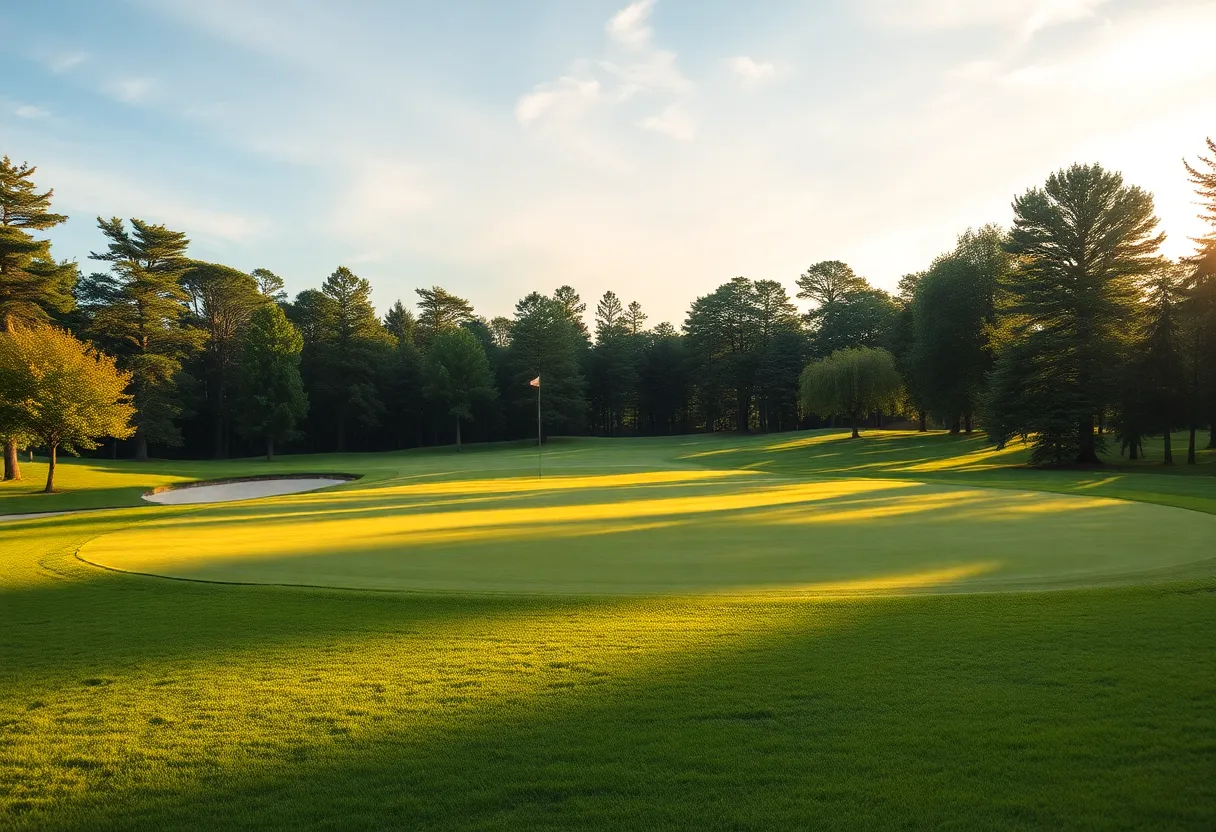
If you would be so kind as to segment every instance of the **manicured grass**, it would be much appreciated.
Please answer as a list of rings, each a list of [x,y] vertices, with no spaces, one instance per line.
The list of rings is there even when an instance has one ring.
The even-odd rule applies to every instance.
[[[863,534],[833,580],[856,581],[900,573],[890,559],[897,542],[921,573],[942,567],[909,520],[944,511],[942,526],[976,542],[959,563],[990,561],[1011,521],[957,515],[974,506],[999,514],[1007,493],[990,489],[934,509],[841,522],[756,523],[754,512],[824,510],[814,502],[772,503],[781,488],[862,488],[835,501],[876,498],[870,472],[895,484],[888,503],[845,506],[844,515],[899,507],[896,495],[934,500],[973,492],[913,480],[1081,494],[1079,498],[1031,494],[1025,505],[1067,505],[1039,516],[1072,542],[1054,553],[1087,569],[1079,544],[1123,511],[1145,511],[1120,532],[1149,527],[1142,547],[1126,547],[1136,569],[1171,558],[1188,528],[1202,536],[1211,516],[1141,504],[1087,505],[1095,496],[1145,495],[1205,510],[1216,504],[1210,463],[1193,472],[1035,472],[1013,467],[983,469],[973,440],[895,435],[851,444],[821,433],[773,437],[561,442],[546,450],[550,478],[542,491],[527,474],[534,457],[520,449],[284,459],[283,471],[364,473],[364,480],[324,492],[207,509],[143,507],[0,524],[0,827],[35,828],[541,828],[1212,828],[1216,821],[1216,581],[1210,564],[1132,577],[1143,585],[1062,591],[823,598],[756,595],[755,586],[803,580],[773,550],[830,537],[811,553],[828,558]],[[484,587],[487,570],[501,589],[537,588],[543,574],[564,568],[567,586],[586,592],[617,555],[624,572],[668,577],[661,591],[648,595],[547,595],[423,594],[207,584],[104,572],[74,557],[111,539],[150,544],[176,528],[192,530],[179,544],[206,550],[215,534],[252,553],[285,528],[297,552],[275,551],[264,564],[324,559],[327,574],[342,569],[341,552],[418,557],[434,575],[465,558],[463,589]],[[265,462],[180,465],[65,465],[64,488],[91,488],[39,499],[0,487],[0,513],[104,504],[131,506],[141,490],[172,478],[209,479],[266,472]],[[535,514],[537,560],[524,562],[528,539],[503,539],[503,510]],[[431,535],[467,532],[466,538],[401,547],[402,520],[429,518]],[[656,523],[659,516],[686,526],[561,535],[562,526]],[[682,499],[679,512],[621,517],[631,506]],[[1044,543],[1014,541],[1001,558],[1043,559]],[[763,582],[738,553],[751,538]],[[941,574],[919,590],[961,587]],[[679,577],[694,567],[707,582],[681,586]],[[613,506],[618,515],[586,518],[593,506]],[[712,510],[751,495],[761,505]],[[1118,568],[1077,579],[1106,581]],[[713,586],[716,595],[672,594]],[[346,532],[326,538],[329,521]]]

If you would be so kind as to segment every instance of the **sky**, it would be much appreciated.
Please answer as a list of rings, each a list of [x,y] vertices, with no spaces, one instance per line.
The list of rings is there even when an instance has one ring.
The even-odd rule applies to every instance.
[[[95,270],[88,253],[104,249],[95,217],[137,217],[188,233],[192,256],[248,270],[265,266],[283,277],[290,292],[316,287],[340,264],[369,279],[381,313],[399,297],[411,306],[415,287],[439,285],[470,299],[481,316],[509,315],[521,296],[570,283],[590,306],[607,289],[642,304],[652,322],[682,323],[690,301],[738,275],[780,281],[790,288],[812,262],[842,259],[880,288],[894,289],[901,275],[924,269],[968,227],[1012,221],[1011,200],[1073,162],[1098,162],[1154,194],[1169,257],[1188,254],[1202,228],[1181,161],[1204,152],[1204,136],[1216,137],[1216,0],[1168,2],[1113,0],[858,0],[834,2],[679,0],[549,0],[428,2],[276,0],[43,0],[0,8],[0,154],[38,166],[37,185],[54,189],[54,207],[71,219],[51,233],[55,254]]]

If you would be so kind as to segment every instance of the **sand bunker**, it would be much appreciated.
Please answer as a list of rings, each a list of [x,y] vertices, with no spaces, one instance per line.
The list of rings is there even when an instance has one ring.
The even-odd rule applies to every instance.
[[[63,511],[37,512],[5,515],[0,515],[0,522],[6,522],[18,520],[37,519],[47,517],[78,513],[82,510],[65,510]]]
[[[190,484],[157,491],[143,495],[146,501],[167,505],[204,504],[246,500],[311,491],[350,481],[347,477],[325,476],[311,477],[270,478],[213,483]]]

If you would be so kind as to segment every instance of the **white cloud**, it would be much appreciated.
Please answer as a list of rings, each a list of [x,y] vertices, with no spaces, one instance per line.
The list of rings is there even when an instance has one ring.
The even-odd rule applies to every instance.
[[[15,115],[22,118],[29,119],[41,119],[49,116],[50,112],[42,108],[31,105],[20,105],[14,111]]]
[[[695,137],[696,129],[696,123],[678,102],[665,108],[661,114],[643,119],[638,125],[644,129],[659,133],[680,141],[688,141]]]
[[[515,112],[516,118],[521,124],[528,125],[545,117],[561,119],[571,119],[577,117],[592,107],[599,98],[600,88],[599,82],[593,79],[583,79],[567,76],[563,76],[556,81],[538,85],[533,92],[521,96],[516,105]]]
[[[155,91],[157,84],[155,80],[147,77],[127,77],[113,79],[105,85],[104,90],[107,94],[124,103],[135,105],[147,102],[152,96]]]
[[[772,62],[758,63],[748,56],[737,56],[728,61],[730,67],[741,80],[742,84],[746,87],[752,86],[774,77],[776,69]]]
[[[54,56],[48,61],[48,65],[52,72],[57,74],[65,72],[85,61],[88,56],[85,52],[71,52]]]
[[[611,40],[624,47],[638,49],[649,46],[654,31],[646,24],[654,7],[654,0],[637,0],[615,14],[606,25],[606,30]]]
[[[655,0],[637,0],[616,13],[605,26],[608,37],[606,56],[596,62],[584,57],[574,61],[569,72],[554,81],[540,84],[517,100],[515,110],[516,120],[525,127],[542,123],[549,127],[548,135],[579,155],[618,170],[629,167],[613,147],[613,136],[618,134],[619,118],[614,124],[613,109],[642,96],[667,101],[661,114],[631,122],[635,126],[681,140],[692,139],[696,126],[684,105],[696,86],[679,70],[676,53],[655,47],[653,30],[648,24]]]

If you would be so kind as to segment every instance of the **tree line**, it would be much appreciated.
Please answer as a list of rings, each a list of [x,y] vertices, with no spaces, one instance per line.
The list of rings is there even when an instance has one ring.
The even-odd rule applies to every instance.
[[[1216,427],[1216,144],[1207,140],[1212,155],[1183,162],[1211,228],[1191,256],[1175,262],[1164,259],[1151,195],[1097,165],[1073,165],[1013,199],[1012,226],[968,229],[923,271],[904,275],[893,294],[875,287],[841,261],[818,261],[797,278],[797,297],[811,304],[803,315],[780,282],[736,277],[693,301],[681,326],[649,323],[642,306],[606,291],[591,310],[570,285],[520,298],[511,317],[480,317],[470,302],[438,286],[416,289],[412,309],[400,301],[378,316],[368,281],[340,265],[317,287],[288,298],[282,278],[266,268],[241,269],[191,258],[186,233],[140,220],[97,219],[103,246],[90,254],[87,275],[75,261],[56,260],[40,233],[67,220],[50,209],[54,191],[36,188],[33,167],[4,159],[0,166],[0,434],[5,446],[5,479],[20,477],[19,447],[96,449],[113,456],[175,455],[218,458],[284,449],[312,452],[367,451],[536,437],[535,394],[528,381],[542,377],[544,434],[646,435],[717,431],[781,431],[841,422],[854,428],[900,420],[967,433],[980,426],[998,446],[1019,439],[1032,443],[1035,463],[1094,463],[1109,446],[1136,459],[1150,436],[1163,436],[1166,463],[1172,462],[1171,430],[1188,429],[1187,461],[1195,462],[1197,431]],[[73,373],[48,374],[47,356]]]

